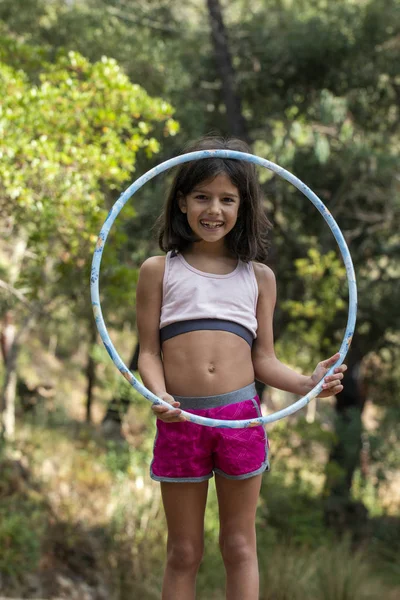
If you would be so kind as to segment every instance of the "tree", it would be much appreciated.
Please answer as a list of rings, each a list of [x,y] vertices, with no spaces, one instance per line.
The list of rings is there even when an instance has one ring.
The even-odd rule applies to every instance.
[[[226,108],[227,116],[227,129],[231,135],[242,138],[246,141],[249,141],[246,123],[241,108],[241,102],[236,83],[236,79],[231,57],[228,44],[227,36],[219,0],[207,0],[211,30],[211,34],[214,50],[215,59],[217,64],[222,86],[224,103]]]
[[[4,63],[0,66],[0,86],[4,101],[1,117],[1,135],[6,142],[0,159],[0,207],[8,225],[6,238],[7,250],[10,257],[16,240],[26,239],[25,261],[15,285],[20,295],[35,306],[33,313],[40,314],[47,305],[54,311],[54,304],[62,302],[63,297],[74,303],[79,315],[88,317],[89,309],[87,299],[82,298],[82,280],[77,275],[83,274],[88,282],[89,261],[97,233],[110,205],[111,196],[133,173],[138,152],[143,151],[149,157],[160,149],[158,137],[174,134],[178,125],[172,118],[172,107],[160,98],[152,98],[138,85],[131,83],[115,60],[105,58],[93,64],[79,54],[71,52],[59,56],[55,64],[43,63],[38,84],[31,83],[27,74]],[[111,287],[122,274],[111,251],[108,258],[109,273],[105,280]],[[9,48],[14,65],[19,52],[21,66],[29,54],[29,48],[9,40]],[[125,285],[127,295],[133,288]]]

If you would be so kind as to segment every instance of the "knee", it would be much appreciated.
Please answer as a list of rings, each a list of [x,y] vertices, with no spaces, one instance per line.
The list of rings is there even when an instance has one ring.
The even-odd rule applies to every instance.
[[[220,547],[222,556],[225,564],[228,565],[235,565],[254,560],[256,556],[256,545],[255,538],[250,538],[241,533],[233,533],[220,536]]]
[[[167,555],[168,566],[174,570],[197,571],[200,565],[203,555],[203,542],[194,542],[191,540],[168,540]]]

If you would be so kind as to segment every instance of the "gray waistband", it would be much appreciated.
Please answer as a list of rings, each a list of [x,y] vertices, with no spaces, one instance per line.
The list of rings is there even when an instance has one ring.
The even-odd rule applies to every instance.
[[[199,409],[208,409],[240,402],[254,398],[257,394],[256,388],[254,383],[251,383],[243,388],[223,394],[213,396],[193,397],[179,396],[173,395],[176,401],[180,402],[180,407],[182,410]]]

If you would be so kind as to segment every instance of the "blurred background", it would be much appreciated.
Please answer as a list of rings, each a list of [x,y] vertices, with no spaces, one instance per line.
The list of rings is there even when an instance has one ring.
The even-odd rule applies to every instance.
[[[319,400],[293,416],[270,426],[272,472],[264,477],[257,521],[262,600],[348,600],[400,598],[400,309],[400,205],[399,198],[400,0],[109,0],[0,0],[0,316],[1,322],[0,593],[10,598],[98,600],[159,599],[166,532],[158,487],[148,476],[155,427],[149,404],[133,391],[111,363],[97,336],[89,296],[90,263],[97,235],[110,207],[131,182],[156,164],[181,152],[187,142],[209,132],[240,137],[250,142],[253,152],[285,167],[311,187],[332,212],[346,239],[354,261],[359,291],[358,325],[349,355],[345,389],[337,398]],[[274,225],[269,265],[276,271],[279,299],[275,317],[276,349],[280,359],[306,373],[339,347],[347,319],[347,288],[345,270],[330,231],[311,203],[289,184],[260,169],[266,209]],[[121,211],[104,253],[101,280],[103,311],[113,342],[126,363],[136,370],[135,285],[142,260],[159,252],[153,227],[172,175],[168,172],[145,186]],[[212,482],[206,518],[206,554],[198,579],[199,600],[224,599],[224,573],[218,550],[218,514]],[[264,411],[269,412],[293,402],[295,398],[267,388],[263,390]]]

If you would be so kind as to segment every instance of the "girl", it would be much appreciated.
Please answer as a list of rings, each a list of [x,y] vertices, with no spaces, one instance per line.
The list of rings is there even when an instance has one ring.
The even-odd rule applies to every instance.
[[[149,258],[141,267],[137,290],[137,316],[140,345],[139,369],[143,382],[154,394],[170,403],[172,407],[152,406],[157,418],[157,433],[151,470],[151,477],[160,482],[168,530],[167,558],[162,595],[162,600],[194,600],[195,582],[203,551],[204,516],[209,478],[215,474],[220,523],[220,547],[226,571],[226,599],[231,600],[258,600],[259,582],[256,548],[255,518],[262,473],[269,469],[267,438],[263,427],[240,429],[211,428],[187,422],[181,414],[182,409],[218,419],[245,419],[260,416],[260,402],[254,387],[255,378],[277,388],[303,396],[321,380],[339,355],[319,363],[311,376],[300,375],[282,363],[274,355],[273,334],[273,317],[276,295],[275,275],[265,264],[269,223],[264,213],[255,167],[250,162],[228,159],[209,158],[179,165],[161,220],[159,243],[166,255]],[[186,150],[225,149],[250,152],[249,147],[240,140],[213,137],[202,139]],[[342,364],[331,377],[325,377],[323,397],[337,394],[343,389],[341,383],[346,366]]]

